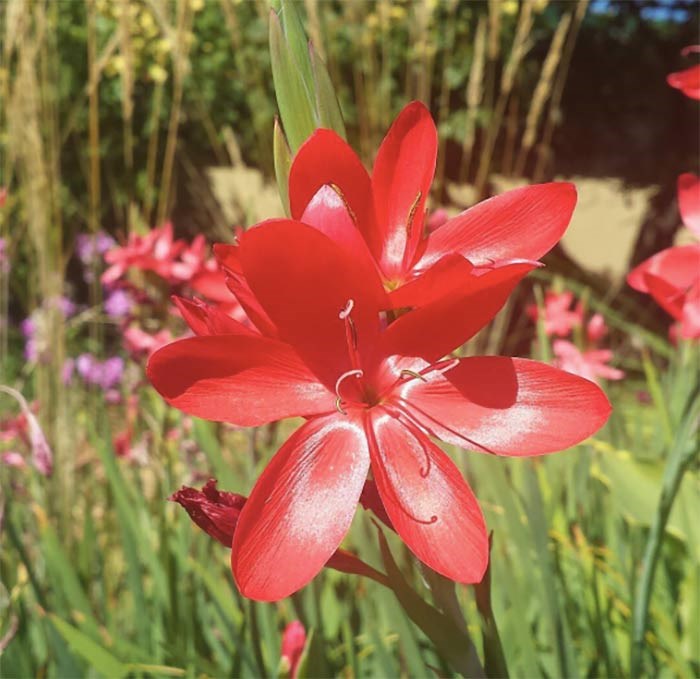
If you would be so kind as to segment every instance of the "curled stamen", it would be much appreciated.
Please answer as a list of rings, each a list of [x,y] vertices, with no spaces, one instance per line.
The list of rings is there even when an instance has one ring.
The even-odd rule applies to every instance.
[[[391,500],[404,514],[417,523],[424,525],[430,525],[436,523],[438,519],[437,515],[431,515],[429,519],[422,519],[416,516],[406,508],[392,483],[386,479],[386,471],[379,469],[378,472],[384,476],[385,481],[382,485],[391,496]],[[365,429],[370,448],[379,459],[384,459],[384,455],[377,442],[375,433],[371,425],[365,425]],[[424,479],[430,471],[430,462],[424,475],[422,467],[420,473]],[[396,417],[396,413],[391,409],[387,407],[387,411]],[[427,452],[422,444],[421,446],[427,457]]]
[[[341,397],[339,391],[341,385],[343,381],[349,377],[354,376],[361,378],[364,374],[361,369],[354,369],[344,372],[337,380],[335,386],[335,390],[336,396],[340,399]]]
[[[495,451],[475,441],[436,419],[425,411],[414,404],[410,403],[405,399],[399,396],[395,400],[401,407],[401,413],[407,417],[410,422],[420,430],[436,438],[442,438],[432,429],[425,425],[420,423],[409,410],[414,410],[421,415],[424,419],[429,421],[438,427],[448,432],[466,443],[468,448],[481,450],[485,453],[493,455],[497,454]]]
[[[418,441],[425,458],[425,466],[421,467],[419,471],[421,478],[427,478],[430,472],[432,463],[430,456],[426,448],[420,440],[417,437],[416,440]]]
[[[347,413],[342,407],[342,400],[340,396],[338,396],[335,402],[335,406],[338,412],[343,415],[347,415]]]
[[[344,308],[339,312],[339,318],[343,320],[347,319],[352,311],[354,307],[354,299],[348,299],[346,304]]]
[[[414,438],[418,442],[425,459],[425,464],[420,468],[419,473],[422,478],[426,478],[429,476],[432,465],[432,461],[426,447],[420,437],[413,431],[414,427],[414,423],[408,414],[409,413],[404,413],[403,409],[399,410],[395,410],[392,408],[386,408],[395,418],[403,423],[411,432]],[[407,422],[401,417],[405,414]]]

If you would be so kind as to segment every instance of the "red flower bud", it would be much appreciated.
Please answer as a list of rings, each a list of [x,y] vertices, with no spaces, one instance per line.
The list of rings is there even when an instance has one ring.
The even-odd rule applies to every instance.
[[[193,488],[183,486],[180,490],[174,493],[169,499],[180,504],[188,513],[193,521],[204,531],[225,546],[230,548],[238,518],[246,500],[244,496],[233,493],[219,491],[216,487],[217,481],[210,478],[200,491]]]

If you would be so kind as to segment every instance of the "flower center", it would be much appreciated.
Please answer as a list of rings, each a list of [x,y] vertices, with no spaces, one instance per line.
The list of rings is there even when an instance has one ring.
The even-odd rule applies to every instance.
[[[380,400],[376,389],[369,383],[361,366],[361,358],[358,348],[358,337],[357,328],[352,318],[352,312],[354,308],[354,300],[349,299],[344,307],[339,313],[339,318],[344,321],[346,345],[351,365],[351,369],[340,375],[335,383],[336,407],[340,413],[345,414],[344,405],[356,407],[367,408],[378,404]]]
[[[353,299],[349,299],[344,307],[339,311],[339,319],[344,322],[346,346],[350,362],[351,368],[340,375],[335,382],[336,408],[342,414],[346,414],[345,406],[367,409],[384,403],[401,383],[411,379],[419,379],[426,381],[426,375],[437,372],[444,373],[451,369],[458,364],[458,359],[446,359],[430,365],[419,371],[403,369],[395,380],[383,388],[374,384],[367,376],[362,367],[360,353],[358,349],[358,331],[352,317],[355,303]]]

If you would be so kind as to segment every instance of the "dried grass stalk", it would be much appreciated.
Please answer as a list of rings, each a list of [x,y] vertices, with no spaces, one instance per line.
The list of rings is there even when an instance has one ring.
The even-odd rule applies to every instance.
[[[571,23],[573,11],[562,15],[555,32],[536,87],[531,102],[526,121],[525,130],[515,170],[516,175],[522,175],[528,155],[535,143],[538,126],[545,105],[551,94],[555,74],[562,58],[564,42]]]
[[[459,177],[460,184],[465,181],[470,166],[475,135],[478,112],[484,95],[484,71],[487,41],[487,26],[485,17],[481,16],[477,25],[474,43],[474,52],[470,70],[466,93],[466,110],[465,133],[462,145],[462,156]]]

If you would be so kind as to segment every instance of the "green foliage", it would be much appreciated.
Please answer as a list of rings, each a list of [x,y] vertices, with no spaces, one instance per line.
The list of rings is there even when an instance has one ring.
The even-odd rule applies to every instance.
[[[302,676],[425,676],[433,666],[449,674],[451,648],[465,648],[442,637],[442,652],[427,638],[455,623],[438,623],[445,601],[434,581],[429,589],[414,560],[392,535],[382,557],[374,524],[361,510],[346,543],[376,567],[395,571],[397,594],[375,582],[327,570],[299,594],[276,605],[242,600],[232,582],[226,549],[198,530],[180,508],[164,500],[178,485],[214,474],[223,488],[246,493],[277,444],[261,431],[253,453],[247,434],[197,420],[192,431],[199,451],[194,458],[164,433],[181,417],[144,393],[148,407],[141,415],[154,434],[147,466],[114,457],[106,410],[76,413],[78,427],[86,432],[69,529],[59,533],[58,519],[44,511],[48,480],[3,469],[4,487],[11,481],[17,490],[7,498],[0,554],[0,575],[8,594],[0,602],[0,637],[12,627],[12,619],[21,621],[0,659],[3,676],[274,676],[278,669],[281,629],[298,617],[312,634]],[[627,676],[631,635],[631,617],[641,555],[659,497],[660,480],[668,448],[664,422],[668,417],[673,433],[690,414],[685,404],[697,386],[688,367],[697,359],[697,347],[684,346],[667,370],[651,355],[645,355],[646,370],[609,390],[616,409],[605,431],[569,452],[533,459],[508,459],[451,451],[476,490],[493,536],[491,570],[493,611],[510,676]],[[697,639],[700,554],[695,508],[700,500],[698,469],[686,473],[669,520],[652,594],[644,663],[646,676],[694,677],[698,671]],[[481,622],[470,587],[457,586],[456,595],[482,660]],[[634,391],[658,392],[660,400],[640,403]],[[415,602],[411,590],[431,604]]]

